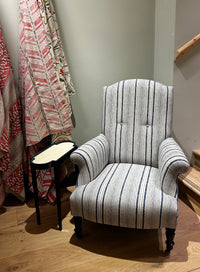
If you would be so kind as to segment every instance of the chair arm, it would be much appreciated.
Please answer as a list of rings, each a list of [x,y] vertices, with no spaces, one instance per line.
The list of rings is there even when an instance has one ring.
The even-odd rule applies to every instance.
[[[108,142],[106,138],[103,134],[100,134],[100,135],[85,143],[72,153],[70,157],[71,161],[79,167],[79,173],[77,182],[77,186],[86,184],[88,183],[96,177],[103,169],[108,163],[109,153],[109,146]]]
[[[185,155],[180,147],[175,141],[173,138],[166,138],[160,145],[159,150],[158,165],[160,174],[161,184],[161,189],[167,194],[174,196],[176,196],[177,192],[177,183],[176,185],[177,178],[179,174],[184,173],[188,171],[190,166],[188,161]]]

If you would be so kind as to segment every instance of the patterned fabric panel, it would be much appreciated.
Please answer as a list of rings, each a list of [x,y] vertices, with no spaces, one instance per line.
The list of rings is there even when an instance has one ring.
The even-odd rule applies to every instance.
[[[0,27],[0,207],[4,200],[4,184],[8,187],[23,198],[25,197],[24,188],[24,165],[23,161],[26,158],[25,153],[25,145],[23,141],[23,137],[21,125],[22,125],[22,116],[21,97],[17,88],[16,87],[10,60],[8,53],[7,47],[4,41],[2,33],[1,26]]]
[[[173,138],[168,138],[161,143],[159,150],[159,166],[160,178],[162,185],[162,190],[166,193],[172,196],[176,195],[177,194],[176,187],[177,189],[176,183],[176,179],[179,174],[184,173],[188,170],[190,166],[188,161],[182,150]]]
[[[101,133],[100,135],[94,138],[83,145],[73,152],[70,157],[71,161],[79,167],[79,174],[78,178],[77,185],[87,184],[88,183],[96,177],[102,170],[108,162],[109,150],[109,146],[105,136]]]
[[[103,104],[103,114],[102,131],[108,140],[110,145],[110,153],[109,162],[123,162],[143,164],[151,166],[157,167],[158,153],[159,146],[162,141],[163,140],[171,135],[172,110],[173,98],[173,88],[166,86],[154,81],[139,79],[133,79],[131,80],[121,81],[110,86],[104,87]]]
[[[69,99],[66,99],[67,95],[63,90],[63,83],[57,70],[57,66],[54,59],[52,59],[52,50],[50,50],[49,37],[47,40],[47,28],[50,27],[54,34],[52,38],[55,42],[60,37],[56,37],[56,31],[52,25],[53,21],[48,19],[48,24],[44,25],[44,12],[41,11],[42,6],[38,4],[42,1],[30,0],[19,0],[19,7],[20,14],[19,23],[19,34],[20,40],[19,53],[20,61],[19,65],[20,73],[20,87],[23,97],[24,114],[25,122],[24,120],[26,142],[26,146],[31,146],[38,143],[47,136],[56,133],[60,133],[69,132],[73,127],[71,116],[71,106],[69,103]],[[49,17],[46,14],[46,19]]]
[[[61,88],[65,95],[68,102],[70,103],[68,95],[71,95],[75,93],[69,70],[68,64],[67,64],[65,56],[61,39],[61,37],[58,25],[55,11],[54,7],[53,2],[52,0],[37,0],[44,26],[46,33],[46,39],[47,39],[50,52],[54,65],[57,67],[56,71],[60,80],[60,82]]]
[[[175,228],[178,214],[178,207],[177,198],[168,195],[162,192],[158,169],[153,167],[136,164],[113,163],[106,166],[106,167],[95,180],[86,185],[79,186],[71,195],[70,200],[72,215],[76,216],[80,216],[86,219],[94,222],[125,227],[144,229],[149,229],[165,227],[171,228]]]

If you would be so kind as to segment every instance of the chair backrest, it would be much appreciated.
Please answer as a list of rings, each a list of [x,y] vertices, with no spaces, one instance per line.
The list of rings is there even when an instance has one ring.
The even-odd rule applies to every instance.
[[[158,151],[160,143],[166,138],[171,137],[173,98],[173,87],[164,85],[155,81],[142,79],[132,79],[118,82],[109,86],[104,87],[103,94],[103,111],[102,132],[109,141],[110,149],[109,162],[112,163],[117,162],[142,164],[157,167],[158,165]]]

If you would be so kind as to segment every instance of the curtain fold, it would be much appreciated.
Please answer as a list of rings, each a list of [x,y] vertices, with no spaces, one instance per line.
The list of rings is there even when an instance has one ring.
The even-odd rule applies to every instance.
[[[14,79],[13,72],[10,61],[6,45],[3,38],[2,34],[1,25],[0,28],[0,206],[3,204],[5,196],[4,189],[5,184],[14,193],[18,194],[21,198],[25,198],[24,191],[24,177],[23,162],[25,154],[24,144],[22,131],[21,127],[22,119],[21,98],[15,84]]]
[[[71,117],[72,114],[69,96],[75,93],[72,83],[71,78],[63,49],[52,0],[19,0],[20,16],[19,24],[20,46],[20,84],[23,96],[24,127],[26,138],[26,146],[30,157],[48,145],[52,138],[56,139],[59,134],[61,139],[71,138],[70,130],[73,128]],[[46,198],[50,202],[54,202],[55,198],[55,189],[52,185],[52,179],[51,170],[46,171],[41,171],[38,177],[39,196]],[[29,170],[30,182],[31,182],[30,168]]]

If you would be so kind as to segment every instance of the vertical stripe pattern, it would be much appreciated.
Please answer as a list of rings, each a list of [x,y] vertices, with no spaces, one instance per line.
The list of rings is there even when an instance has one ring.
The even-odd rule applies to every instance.
[[[157,160],[158,156],[158,147],[163,140],[171,135],[171,129],[173,94],[173,88],[150,80],[134,79],[119,82],[104,88],[104,97],[103,102],[104,106],[102,130],[110,144],[110,151],[109,162],[128,162],[144,164],[156,167],[158,166]]]
[[[159,148],[159,169],[161,184],[161,202],[160,213],[159,226],[163,225],[162,224],[162,217],[164,201],[164,193],[167,193],[175,198],[179,197],[177,195],[177,185],[176,181],[179,174],[186,172],[189,168],[190,166],[188,161],[183,152],[179,146],[175,141],[173,138],[168,138],[162,142]]]
[[[162,186],[162,190],[168,194],[172,195],[173,196],[176,191],[176,179],[179,174],[186,172],[189,168],[190,166],[188,161],[185,155],[180,147],[175,141],[173,138],[166,138],[168,139],[164,140],[160,146],[159,151],[159,156],[158,158],[159,162],[159,166],[160,178]],[[173,184],[171,181],[172,177],[175,181]]]
[[[135,164],[121,163],[116,163],[112,164],[108,164],[94,180],[87,184],[79,186],[76,189],[72,194],[70,198],[70,203],[72,215],[76,216],[80,216],[88,220],[99,223],[141,229],[155,229],[163,227],[176,228],[177,212],[177,200],[178,199],[164,193],[162,198],[161,195],[161,185],[159,177],[159,170],[153,167]],[[162,214],[160,213],[160,209],[162,200],[163,202]]]
[[[102,134],[100,134],[100,135],[89,141],[72,153],[70,157],[71,161],[78,165],[80,173],[78,177],[77,185],[80,185],[88,183],[96,177],[102,170],[108,162],[109,150],[109,146],[106,137]]]
[[[183,152],[176,142],[169,137],[171,133],[173,92],[173,88],[161,84],[150,80],[137,79],[122,81],[104,88],[103,103],[103,111],[102,134],[82,146],[71,155],[73,162],[79,165],[80,172],[78,180],[78,186],[72,194],[70,198],[72,216],[80,216],[91,221],[106,224],[141,229],[176,228],[178,214],[177,175],[188,170],[189,164]]]

